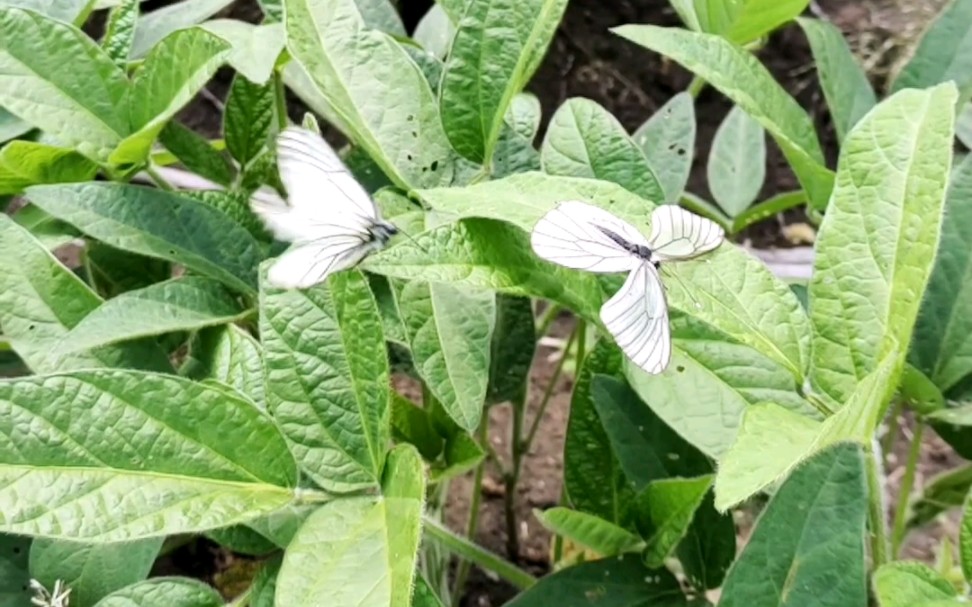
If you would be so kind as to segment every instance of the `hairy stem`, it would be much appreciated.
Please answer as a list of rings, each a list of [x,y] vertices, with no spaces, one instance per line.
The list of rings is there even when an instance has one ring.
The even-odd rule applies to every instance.
[[[880,448],[876,440],[872,442],[872,448],[866,451],[866,471],[869,494],[869,520],[872,567],[876,569],[888,561],[888,538],[887,525],[885,513],[883,472],[880,468],[881,453],[875,451]]]
[[[163,190],[169,191],[173,191],[176,189],[163,177],[158,172],[153,165],[150,164],[146,166],[145,170],[156,186]]]
[[[466,537],[470,542],[474,542],[478,526],[481,502],[483,476],[487,460],[485,457],[480,463],[476,470],[470,496],[470,509],[467,522]],[[452,605],[458,605],[461,598],[471,565],[470,560],[461,560],[458,567],[452,594]],[[488,416],[484,416],[479,429],[479,442],[483,445],[488,445]]]
[[[914,484],[916,467],[921,450],[924,426],[919,420],[916,425],[914,434],[910,446],[904,475],[901,482],[892,528],[891,539],[891,558],[896,558],[905,539],[907,518],[911,495]]]
[[[287,109],[285,87],[283,81],[282,73],[275,69],[273,78],[275,98],[276,111],[278,126],[281,131],[288,126],[288,114]]]
[[[481,568],[494,573],[519,589],[524,590],[536,583],[537,579],[528,572],[505,560],[501,557],[452,532],[435,519],[424,517],[424,529],[430,539],[438,543],[454,554],[472,562]]]

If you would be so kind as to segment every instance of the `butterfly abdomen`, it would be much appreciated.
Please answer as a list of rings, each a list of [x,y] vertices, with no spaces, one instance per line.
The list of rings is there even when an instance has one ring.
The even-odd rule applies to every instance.
[[[658,266],[658,262],[653,259],[653,255],[651,249],[645,246],[629,242],[621,236],[614,232],[600,225],[593,225],[600,231],[617,244],[633,255],[645,261],[651,262]]]

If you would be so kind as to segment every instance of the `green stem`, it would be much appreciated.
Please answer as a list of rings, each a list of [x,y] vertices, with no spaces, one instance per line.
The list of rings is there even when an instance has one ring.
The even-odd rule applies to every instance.
[[[520,590],[525,590],[537,582],[536,577],[499,556],[454,533],[445,527],[440,522],[424,516],[424,529],[430,538],[454,554],[471,561],[484,570],[491,571]]]
[[[872,566],[874,570],[888,561],[888,538],[884,504],[883,485],[881,478],[882,473],[879,469],[879,459],[882,455],[874,452],[873,446],[866,452],[866,470],[869,495],[869,519]]]
[[[150,176],[154,183],[161,189],[168,191],[173,191],[176,189],[162,177],[150,163],[145,169],[146,173]]]
[[[921,450],[924,425],[920,420],[916,425],[915,432],[910,446],[904,475],[901,484],[892,528],[891,541],[891,558],[895,558],[899,553],[902,544],[905,538],[907,517],[911,494],[914,485],[915,473]]]
[[[546,387],[539,407],[523,445],[523,453],[528,452],[537,432],[544,413],[552,396],[553,391],[562,372],[565,362],[568,357],[570,349],[578,333],[578,329],[583,329],[582,322],[578,322],[575,330],[571,333],[565,346],[563,355],[560,359]],[[518,467],[518,461],[513,464]]]
[[[479,465],[476,470],[470,496],[470,510],[467,522],[466,537],[470,542],[474,542],[478,528],[482,491],[482,485],[486,463],[485,458]],[[457,572],[452,594],[452,605],[459,605],[470,568],[471,562],[463,559],[458,566]],[[488,444],[488,417],[485,417],[481,422],[478,434],[480,444]]]
[[[693,75],[693,78],[686,90],[690,93],[693,98],[697,98],[706,85],[706,81],[698,75]]]
[[[886,457],[888,453],[891,453],[897,440],[900,428],[899,418],[903,412],[904,402],[899,400],[892,404],[888,424],[888,430],[882,441],[882,452],[885,457],[885,465],[887,465]]]
[[[275,92],[275,100],[277,119],[279,129],[282,130],[286,128],[289,120],[288,116],[286,100],[285,87],[283,81],[282,74],[279,70],[275,70],[273,79]]]
[[[524,416],[528,398],[524,390],[524,398],[518,406],[514,406],[510,442],[511,447],[512,469],[504,477],[505,484],[504,505],[504,514],[507,536],[506,547],[508,559],[516,559],[519,554],[519,545],[516,525],[515,508],[516,488],[519,480],[522,458]]]
[[[540,337],[544,336],[558,315],[562,311],[562,307],[558,304],[550,302],[540,317],[537,322],[536,335]]]
[[[586,322],[582,319],[578,319],[575,331],[578,335],[577,342],[575,368],[576,372],[580,370],[586,354]]]

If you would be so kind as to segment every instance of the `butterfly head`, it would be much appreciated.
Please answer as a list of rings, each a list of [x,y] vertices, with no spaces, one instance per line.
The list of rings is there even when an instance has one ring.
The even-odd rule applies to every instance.
[[[375,241],[377,241],[383,244],[387,243],[393,236],[399,233],[399,229],[391,223],[383,222],[377,222],[371,229],[371,233]]]

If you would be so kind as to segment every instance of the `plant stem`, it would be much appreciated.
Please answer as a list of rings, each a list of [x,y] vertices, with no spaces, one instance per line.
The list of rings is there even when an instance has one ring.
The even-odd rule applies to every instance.
[[[706,81],[698,75],[693,75],[693,78],[686,90],[691,94],[693,98],[697,98],[700,93],[706,85]]]
[[[485,457],[480,463],[476,470],[470,496],[470,510],[467,522],[466,537],[470,542],[474,542],[479,520],[482,490],[482,485],[486,463]],[[452,605],[458,605],[462,595],[471,564],[469,560],[461,560],[458,567],[452,594]],[[488,416],[484,416],[479,429],[479,443],[488,445]]]
[[[916,425],[914,434],[910,446],[904,475],[901,482],[891,535],[891,558],[897,557],[906,534],[906,523],[911,494],[913,488],[917,463],[921,450],[924,425],[919,419]]]
[[[154,183],[161,189],[168,191],[174,191],[175,189],[168,181],[164,179],[150,163],[145,169],[146,173],[150,176]]]
[[[513,408],[513,417],[510,441],[512,462],[511,470],[504,475],[505,486],[504,503],[504,514],[507,537],[506,545],[507,555],[511,560],[518,559],[519,547],[515,513],[516,489],[519,479],[523,453],[522,449],[523,445],[522,436],[527,397],[525,390],[523,401]]]
[[[537,582],[536,578],[528,572],[505,560],[501,557],[477,545],[445,528],[440,522],[424,516],[424,529],[432,539],[454,554],[471,561],[481,568],[492,572],[521,590],[525,590]]]
[[[896,442],[900,427],[899,418],[903,411],[904,402],[899,400],[892,404],[888,424],[888,430],[882,441],[882,452],[885,457],[885,465],[887,465],[887,454],[891,452]]]
[[[884,484],[881,478],[882,472],[879,468],[879,459],[883,456],[879,453],[875,452],[875,448],[880,448],[876,441],[872,441],[872,447],[866,451],[866,471],[869,495],[869,519],[871,546],[872,569],[875,569],[888,562],[888,547],[887,526],[885,514],[883,488]]]
[[[538,338],[544,336],[562,309],[560,305],[555,303],[548,303],[548,305],[538,320],[536,326],[536,334]]]
[[[522,453],[528,452],[533,441],[544,413],[552,396],[553,391],[561,374],[570,349],[578,333],[578,329],[583,329],[582,324],[581,320],[569,337],[564,348],[564,353],[557,365],[547,385],[539,407],[523,445]],[[514,466],[518,467],[518,462],[514,462]]]
[[[282,130],[288,126],[288,116],[286,100],[285,87],[283,81],[281,72],[275,69],[273,78],[275,93],[275,100],[277,119],[279,129]]]

